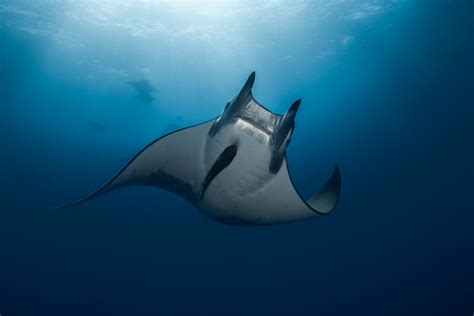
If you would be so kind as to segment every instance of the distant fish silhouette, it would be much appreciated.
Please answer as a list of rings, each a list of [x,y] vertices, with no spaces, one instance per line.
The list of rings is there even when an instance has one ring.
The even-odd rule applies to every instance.
[[[148,94],[139,94],[135,97],[139,100],[144,103],[148,104],[153,102],[155,98],[152,96]]]
[[[137,97],[141,102],[146,103],[151,103],[154,99],[153,95],[151,94],[159,91],[149,83],[147,79],[143,79],[141,80],[136,81],[132,81],[126,82],[129,84],[137,91],[138,95]]]
[[[144,148],[114,177],[95,192],[68,206],[75,205],[98,197],[106,193],[123,187],[144,185],[162,188],[175,193],[187,200],[205,215],[223,224],[249,226],[279,224],[303,220],[330,213],[335,207],[339,197],[341,188],[341,175],[337,166],[321,191],[306,199],[299,194],[292,181],[287,167],[286,149],[289,144],[295,128],[295,117],[302,99],[296,100],[285,114],[276,114],[267,109],[255,100],[251,91],[255,78],[255,73],[251,73],[239,94],[229,101],[221,115],[206,122],[180,129],[159,138]],[[311,141],[306,146],[312,146]]]

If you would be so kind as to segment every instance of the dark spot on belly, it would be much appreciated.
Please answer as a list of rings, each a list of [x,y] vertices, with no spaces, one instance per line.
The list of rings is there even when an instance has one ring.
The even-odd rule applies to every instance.
[[[202,199],[207,189],[210,184],[218,174],[228,167],[237,154],[237,148],[238,150],[237,144],[232,144],[225,149],[216,160],[207,175],[203,183],[202,187],[202,191],[200,197]]]

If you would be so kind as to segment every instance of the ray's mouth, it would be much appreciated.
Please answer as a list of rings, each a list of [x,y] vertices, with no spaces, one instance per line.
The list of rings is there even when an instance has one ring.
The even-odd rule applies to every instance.
[[[249,124],[258,129],[262,132],[269,136],[273,135],[272,134],[272,128],[271,130],[269,125],[268,127],[268,123],[263,120],[254,120],[256,119],[245,115],[239,115],[237,118]]]

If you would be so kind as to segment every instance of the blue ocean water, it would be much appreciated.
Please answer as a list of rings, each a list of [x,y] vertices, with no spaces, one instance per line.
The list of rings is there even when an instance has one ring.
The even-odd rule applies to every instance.
[[[474,311],[474,169],[473,51],[474,43],[474,2],[468,1],[365,0],[361,1],[126,1],[16,1],[0,0],[0,131],[3,139],[0,154],[0,315],[472,315]],[[293,224],[262,227],[232,227],[212,222],[175,194],[154,188],[125,188],[72,209],[56,208],[80,197],[107,181],[145,145],[172,129],[202,122],[218,115],[237,92],[251,71],[256,71],[255,98],[275,112],[283,113],[299,96],[303,100],[288,153],[289,167],[297,186],[305,197],[318,190],[338,163],[342,174],[342,194],[336,210],[331,215]],[[151,103],[143,102],[127,81],[147,79],[157,90]]]

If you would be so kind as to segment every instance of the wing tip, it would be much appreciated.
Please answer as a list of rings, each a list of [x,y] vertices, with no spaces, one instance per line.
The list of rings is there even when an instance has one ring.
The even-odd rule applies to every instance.
[[[120,173],[114,177],[114,178],[104,185],[95,191],[87,195],[80,199],[62,206],[58,207],[59,208],[63,209],[73,207],[75,206],[94,199],[103,195],[104,194],[114,190],[120,188],[121,186],[114,185],[112,184],[116,177],[120,175]]]
[[[331,176],[321,190],[306,201],[309,206],[316,212],[322,215],[326,215],[330,213],[335,209],[339,199],[341,191],[341,187],[342,179],[340,170],[338,165],[336,164]]]
[[[64,209],[76,206],[77,205],[81,204],[90,200],[96,197],[96,192],[93,193],[84,197],[80,199],[64,205],[56,207],[58,208],[56,209]]]
[[[342,182],[342,178],[339,166],[336,164],[334,168],[333,172],[330,178],[326,184],[323,188],[323,191],[330,196],[327,201],[328,205],[326,210],[323,209],[322,211],[324,214],[328,214],[332,212],[336,207],[340,197]]]

